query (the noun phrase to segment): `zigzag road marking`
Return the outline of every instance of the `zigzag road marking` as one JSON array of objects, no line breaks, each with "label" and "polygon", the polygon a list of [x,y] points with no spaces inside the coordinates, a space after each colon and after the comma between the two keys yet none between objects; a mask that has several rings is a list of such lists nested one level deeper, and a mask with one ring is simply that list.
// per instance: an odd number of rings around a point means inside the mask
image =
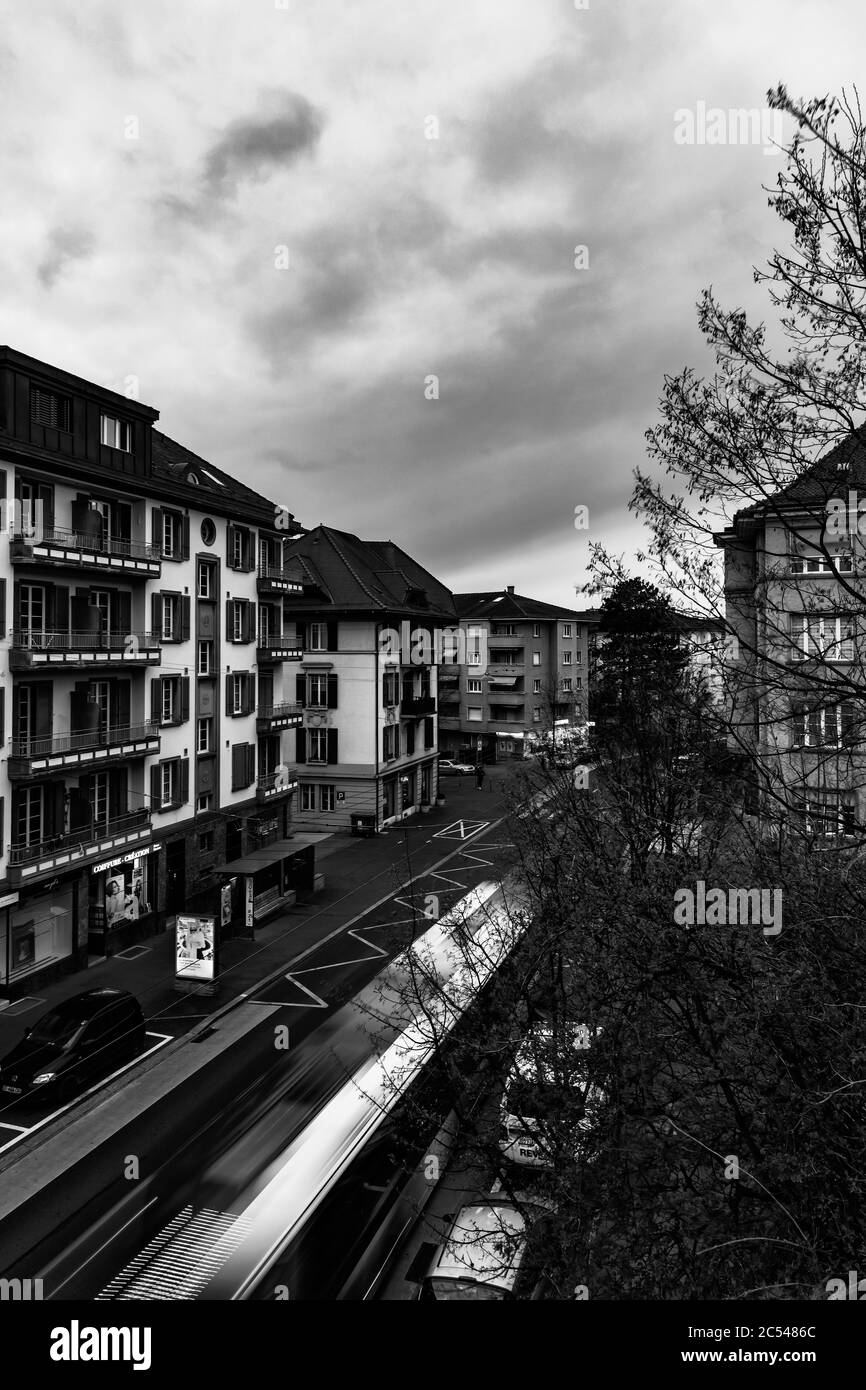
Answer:
[{"label": "zigzag road marking", "polygon": [[477,821],[460,819],[435,834],[432,838],[466,839],[478,833],[489,825],[490,821]]}]

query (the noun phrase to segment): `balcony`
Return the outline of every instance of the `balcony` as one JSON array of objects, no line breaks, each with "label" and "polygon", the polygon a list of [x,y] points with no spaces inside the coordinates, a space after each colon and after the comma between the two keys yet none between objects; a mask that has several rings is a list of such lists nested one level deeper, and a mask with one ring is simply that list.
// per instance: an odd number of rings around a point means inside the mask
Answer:
[{"label": "balcony", "polygon": [[161,547],[152,544],[114,538],[104,539],[66,528],[52,527],[32,535],[24,531],[16,531],[11,538],[11,558],[13,562],[55,566],[85,571],[96,571],[128,577],[159,577],[161,573]]},{"label": "balcony", "polygon": [[10,670],[28,672],[41,669],[103,669],[114,666],[139,668],[158,663],[160,659],[160,637],[156,634],[144,632],[120,633],[37,631],[28,629],[13,631],[10,655]]},{"label": "balcony", "polygon": [[400,718],[416,718],[436,714],[436,702],[435,697],[427,695],[410,698],[403,698],[400,707]]},{"label": "balcony", "polygon": [[291,578],[278,566],[259,564],[257,571],[257,591],[260,595],[267,594],[284,594],[296,596],[303,595],[304,588],[302,584]]},{"label": "balcony", "polygon": [[459,687],[455,686],[443,687],[440,681],[437,694],[440,706],[458,704],[460,700],[460,694]]},{"label": "balcony", "polygon": [[43,840],[36,844],[12,843],[9,853],[8,877],[11,884],[16,885],[93,861],[142,844],[150,839],[152,828],[150,810],[144,809],[129,813],[100,827],[87,826],[73,832]]},{"label": "balcony", "polygon": [[108,762],[140,757],[160,752],[160,738],[158,726],[153,722],[139,725],[120,726],[102,731],[97,730],[25,740],[12,740],[8,765],[8,777],[14,780],[70,769],[100,765]]},{"label": "balcony", "polygon": [[256,649],[256,658],[258,663],[263,665],[279,663],[285,661],[300,661],[303,657],[303,646],[298,641],[297,637],[288,637],[284,638],[269,636],[259,637],[259,643]]},{"label": "balcony", "polygon": [[284,767],[268,774],[263,774],[258,777],[256,785],[256,801],[260,803],[269,802],[292,794],[299,787],[297,769]]},{"label": "balcony", "polygon": [[499,676],[504,677],[510,676],[515,677],[523,675],[525,667],[525,662],[515,663],[507,663],[490,661],[488,665],[487,670],[487,674],[491,677]]},{"label": "balcony", "polygon": [[303,722],[304,706],[296,702],[284,702],[279,704],[260,705],[256,712],[258,734],[265,734],[278,731],[282,729],[301,726]]}]

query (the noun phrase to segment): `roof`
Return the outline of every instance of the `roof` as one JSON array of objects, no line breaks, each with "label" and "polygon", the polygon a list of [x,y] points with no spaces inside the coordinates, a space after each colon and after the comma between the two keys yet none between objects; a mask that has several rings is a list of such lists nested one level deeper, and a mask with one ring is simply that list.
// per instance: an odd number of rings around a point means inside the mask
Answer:
[{"label": "roof", "polygon": [[725,626],[723,619],[700,614],[692,614],[674,610],[672,614],[673,623],[681,632],[686,633],[709,630],[723,631]]},{"label": "roof", "polygon": [[571,610],[504,590],[454,594],[454,601],[460,618],[503,620],[513,619],[520,620],[551,621],[563,619],[585,622],[598,622],[598,610]]},{"label": "roof", "polygon": [[419,617],[457,619],[452,594],[440,581],[392,541],[364,541],[353,534],[320,524],[285,547],[285,567],[290,575],[297,574],[306,587],[318,589],[326,602],[337,608],[360,611],[402,612]]},{"label": "roof", "polygon": [[[231,502],[237,502],[240,506],[253,507],[264,510],[273,518],[275,514],[275,505],[270,500],[156,429],[152,429],[152,474],[155,479],[163,478],[176,484],[194,489],[203,501],[209,494],[222,507]],[[197,482],[190,482],[192,476]]]},{"label": "roof", "polygon": [[840,489],[857,488],[866,490],[866,432],[854,431],[788,483],[766,497],[738,511],[733,520],[734,530],[740,522],[756,518],[768,510],[779,512],[807,509],[823,509],[830,499],[839,495]]},{"label": "roof", "polygon": [[525,1245],[525,1221],[520,1212],[507,1205],[464,1206],[456,1215],[444,1246],[440,1247],[429,1277],[471,1280],[509,1292],[513,1289]]}]

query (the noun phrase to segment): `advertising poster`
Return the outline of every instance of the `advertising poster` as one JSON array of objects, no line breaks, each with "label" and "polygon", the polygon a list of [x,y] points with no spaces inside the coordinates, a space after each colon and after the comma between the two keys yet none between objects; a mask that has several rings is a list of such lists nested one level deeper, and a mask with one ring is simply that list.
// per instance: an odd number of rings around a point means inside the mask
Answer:
[{"label": "advertising poster", "polygon": [[123,922],[137,919],[148,914],[151,910],[148,898],[147,875],[147,857],[137,857],[130,860],[115,861],[108,868],[104,897],[106,925],[110,928]]},{"label": "advertising poster", "polygon": [[233,878],[230,882],[222,886],[221,890],[220,899],[221,912],[220,921],[222,926],[228,926],[231,924],[232,912],[232,891],[235,880]]},{"label": "advertising poster", "polygon": [[245,880],[245,924],[248,929],[252,930],[254,927],[254,884],[252,876],[248,876]]},{"label": "advertising poster", "polygon": [[213,917],[177,915],[175,924],[176,974],[178,978],[189,979],[214,980],[215,975],[215,925]]}]

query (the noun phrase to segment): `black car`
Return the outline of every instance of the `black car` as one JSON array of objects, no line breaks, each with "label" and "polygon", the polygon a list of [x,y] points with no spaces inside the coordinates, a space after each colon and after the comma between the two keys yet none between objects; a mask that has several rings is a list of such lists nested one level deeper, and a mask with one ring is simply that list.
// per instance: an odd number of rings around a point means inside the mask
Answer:
[{"label": "black car", "polygon": [[22,1098],[47,1095],[54,1099],[76,1093],[93,1080],[139,1054],[145,1044],[145,1024],[139,1001],[126,990],[104,988],[82,992],[64,1001],[41,1018],[0,1062],[0,1093],[3,1097]]}]

